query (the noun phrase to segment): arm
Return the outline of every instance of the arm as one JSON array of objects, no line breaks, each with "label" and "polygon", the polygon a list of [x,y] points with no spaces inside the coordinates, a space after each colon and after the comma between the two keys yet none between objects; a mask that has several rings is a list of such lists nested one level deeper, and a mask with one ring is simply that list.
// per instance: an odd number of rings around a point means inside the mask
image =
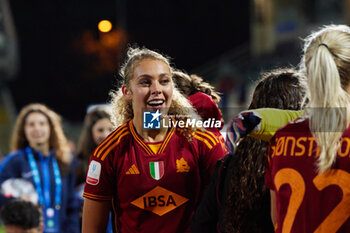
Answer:
[{"label": "arm", "polygon": [[289,122],[303,115],[304,112],[302,110],[298,111],[286,110],[267,108],[262,108],[260,109],[250,110],[244,111],[235,116],[229,124],[227,129],[226,148],[229,153],[234,153],[237,143],[239,139],[248,135],[255,138],[267,141],[269,141],[277,130]]},{"label": "arm", "polygon": [[109,213],[111,206],[111,202],[109,201],[96,201],[85,198],[83,210],[82,232],[85,233],[97,233],[106,232],[109,217]]},{"label": "arm", "polygon": [[270,190],[271,207],[271,218],[273,225],[275,228],[276,230],[277,217],[276,200],[276,195],[274,191]]},{"label": "arm", "polygon": [[103,161],[101,156],[98,158],[93,154],[90,159],[89,167],[87,172],[86,181],[83,194],[84,200],[83,212],[82,221],[82,233],[97,233],[106,232],[107,225],[108,223],[110,210],[112,205],[112,201],[114,196],[114,190],[116,186],[115,178],[114,165],[112,161],[113,157],[109,153]]},{"label": "arm", "polygon": [[261,109],[252,110],[255,112],[260,116],[261,120],[261,124],[251,132],[248,136],[249,136],[267,141],[269,141],[278,129],[287,124],[287,123],[296,119],[304,114],[303,110],[296,111],[267,108],[263,108]]}]

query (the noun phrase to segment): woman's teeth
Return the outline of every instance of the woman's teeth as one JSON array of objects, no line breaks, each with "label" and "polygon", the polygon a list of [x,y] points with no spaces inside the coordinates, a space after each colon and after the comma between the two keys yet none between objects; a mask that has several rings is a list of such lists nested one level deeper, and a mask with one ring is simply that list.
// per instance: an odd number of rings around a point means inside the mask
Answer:
[{"label": "woman's teeth", "polygon": [[162,104],[165,102],[162,100],[154,100],[156,101],[152,101],[148,102],[148,105],[153,106],[157,106]]}]

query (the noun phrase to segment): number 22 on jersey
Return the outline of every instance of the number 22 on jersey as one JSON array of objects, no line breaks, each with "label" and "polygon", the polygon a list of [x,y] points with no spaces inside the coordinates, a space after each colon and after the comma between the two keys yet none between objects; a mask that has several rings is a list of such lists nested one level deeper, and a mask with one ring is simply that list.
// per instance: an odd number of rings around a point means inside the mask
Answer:
[{"label": "number 22 on jersey", "polygon": [[[350,175],[348,172],[338,169],[331,169],[329,172],[320,174],[313,179],[313,183],[318,190],[321,191],[331,185],[337,185],[342,190],[343,194],[342,199],[330,213],[326,217],[313,233],[335,233],[346,221],[350,215]],[[305,182],[301,174],[293,168],[283,168],[276,173],[274,181],[278,192],[283,184],[289,184],[291,189],[291,193],[287,210],[282,226],[282,233],[288,233],[291,231],[294,221],[296,215],[307,191],[307,187],[305,187]]]}]

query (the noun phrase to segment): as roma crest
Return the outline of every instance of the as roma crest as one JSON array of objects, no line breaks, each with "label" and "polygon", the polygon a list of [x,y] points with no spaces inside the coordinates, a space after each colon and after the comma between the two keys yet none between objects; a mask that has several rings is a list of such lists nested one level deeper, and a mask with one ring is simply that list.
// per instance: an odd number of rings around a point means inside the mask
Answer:
[{"label": "as roma crest", "polygon": [[149,163],[150,169],[150,173],[153,179],[158,180],[162,178],[164,174],[164,162],[162,161],[157,161],[155,162],[151,162]]}]

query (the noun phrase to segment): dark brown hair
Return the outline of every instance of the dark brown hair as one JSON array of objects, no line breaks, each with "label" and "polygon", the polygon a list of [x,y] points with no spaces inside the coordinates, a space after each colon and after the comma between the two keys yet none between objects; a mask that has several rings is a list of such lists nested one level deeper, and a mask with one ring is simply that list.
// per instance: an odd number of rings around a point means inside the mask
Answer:
[{"label": "dark brown hair", "polygon": [[94,150],[98,146],[94,141],[92,133],[92,129],[96,122],[100,120],[105,118],[109,120],[111,117],[109,108],[104,106],[99,106],[86,114],[84,121],[82,132],[80,136],[77,148],[77,155],[80,162],[76,174],[76,183],[79,184],[85,182],[85,175],[87,170],[90,157]]},{"label": "dark brown hair", "polygon": [[14,199],[5,203],[2,207],[0,212],[1,220],[5,226],[15,226],[19,227],[24,231],[40,227],[41,219],[41,212],[39,206],[36,205],[29,201],[24,200],[20,199]]},{"label": "dark brown hair", "polygon": [[[226,202],[224,214],[224,224],[227,232],[251,233],[254,232],[274,232],[270,217],[270,211],[269,192],[265,186],[265,174],[266,152],[268,146],[268,142],[255,139],[246,136],[240,143],[234,156],[238,156],[234,165],[233,172],[230,182],[230,189]],[[264,74],[255,89],[249,109],[253,109],[267,107],[294,110],[298,110],[302,108],[305,94],[305,89],[304,78],[293,69],[279,69]]]}]

